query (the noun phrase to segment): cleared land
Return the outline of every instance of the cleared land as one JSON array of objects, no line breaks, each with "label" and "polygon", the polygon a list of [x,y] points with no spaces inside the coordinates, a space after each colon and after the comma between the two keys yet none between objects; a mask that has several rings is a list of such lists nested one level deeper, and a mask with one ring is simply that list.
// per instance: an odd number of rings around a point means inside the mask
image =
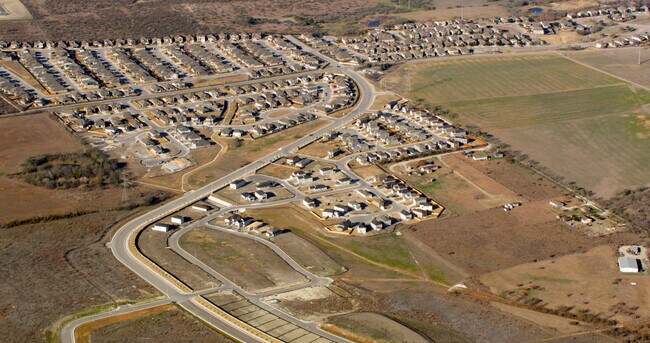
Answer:
[{"label": "cleared land", "polygon": [[85,343],[118,342],[130,341],[147,342],[160,342],[164,341],[185,342],[202,342],[227,343],[235,342],[213,330],[182,310],[172,305],[165,305],[131,313],[117,317],[111,317],[106,320],[92,322],[76,329],[77,341]]},{"label": "cleared land", "polygon": [[248,291],[260,291],[280,287],[290,286],[304,282],[306,279],[292,268],[273,251],[267,247],[250,239],[244,238],[207,228],[198,228],[183,235],[180,240],[180,244],[184,249],[198,258],[212,268]]},{"label": "cleared land", "polygon": [[407,65],[389,78],[389,84],[398,77],[413,76],[410,90],[405,90],[411,98],[420,99],[431,104],[441,104],[458,113],[461,123],[477,125],[549,168],[569,181],[573,181],[603,197],[610,196],[619,190],[649,184],[650,176],[645,171],[650,163],[650,146],[647,141],[650,131],[647,121],[650,92],[632,87],[622,81],[559,56],[543,55],[511,57],[475,58]]},{"label": "cleared land", "polygon": [[173,232],[166,233],[145,229],[138,237],[137,244],[142,253],[157,264],[191,288],[196,290],[203,289],[220,285],[220,282],[202,269],[186,260],[167,247],[168,238]]}]

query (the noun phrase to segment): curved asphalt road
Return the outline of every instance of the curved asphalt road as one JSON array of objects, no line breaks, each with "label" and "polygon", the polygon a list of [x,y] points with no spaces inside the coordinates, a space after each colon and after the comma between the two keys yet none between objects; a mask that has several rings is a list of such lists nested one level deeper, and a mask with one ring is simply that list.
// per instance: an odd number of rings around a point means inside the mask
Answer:
[{"label": "curved asphalt road", "polygon": [[[288,38],[307,51],[316,55],[330,63],[332,67],[345,74],[355,81],[359,89],[359,98],[355,109],[342,118],[333,119],[332,123],[302,138],[296,140],[275,152],[269,154],[246,166],[196,190],[186,193],[180,197],[128,222],[117,231],[108,245],[117,259],[135,273],[165,294],[168,301],[174,301],[193,314],[223,332],[242,342],[263,342],[261,338],[256,337],[200,306],[187,297],[187,293],[153,270],[134,255],[129,248],[131,237],[144,227],[193,203],[208,196],[215,190],[226,186],[231,182],[257,170],[284,155],[317,139],[323,134],[341,127],[368,110],[373,102],[375,97],[372,85],[360,75],[338,62],[311,49],[303,43],[293,37]],[[81,324],[102,317],[98,315],[93,317],[86,317],[67,324],[61,332],[61,342],[74,342],[74,329]],[[303,323],[307,330],[312,331],[315,324]],[[336,342],[348,342],[341,338],[333,337]],[[105,316],[114,315],[119,310],[111,312]]]}]

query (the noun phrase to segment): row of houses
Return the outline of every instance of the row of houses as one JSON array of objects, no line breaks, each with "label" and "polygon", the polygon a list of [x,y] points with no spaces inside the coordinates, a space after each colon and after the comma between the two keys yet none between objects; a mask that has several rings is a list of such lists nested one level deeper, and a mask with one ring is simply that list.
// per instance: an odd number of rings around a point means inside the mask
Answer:
[{"label": "row of houses", "polygon": [[332,38],[336,43],[365,57],[371,62],[378,62],[395,61],[453,55],[472,54],[476,47],[495,46],[527,46],[543,44],[541,40],[533,38],[527,35],[500,30],[492,25],[480,24],[467,20],[455,20],[453,21],[434,21],[422,23],[408,23],[399,25],[386,29],[376,29],[368,32],[362,36],[340,39]]},{"label": "row of houses", "polygon": [[68,51],[61,49],[56,49],[51,52],[50,59],[58,68],[64,72],[69,79],[83,90],[99,89],[100,85],[100,82],[94,78],[94,76],[78,63],[73,57]]},{"label": "row of houses", "polygon": [[45,61],[46,59],[41,52],[22,51],[18,56],[20,62],[50,93],[57,94],[64,93],[70,90],[65,83],[52,67],[48,67],[40,61]]}]

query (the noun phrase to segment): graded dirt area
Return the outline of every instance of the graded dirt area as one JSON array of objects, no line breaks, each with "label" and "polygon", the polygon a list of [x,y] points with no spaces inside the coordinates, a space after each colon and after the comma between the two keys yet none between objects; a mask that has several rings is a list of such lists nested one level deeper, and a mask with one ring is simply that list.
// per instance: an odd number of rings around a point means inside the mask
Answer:
[{"label": "graded dirt area", "polygon": [[0,265],[0,272],[3,276],[3,281],[0,285],[0,292],[4,295],[0,301],[0,311],[3,319],[0,328],[0,337],[13,337],[16,342],[35,342],[43,340],[44,330],[61,317],[83,310],[91,306],[129,299],[148,298],[158,295],[158,292],[117,261],[111,252],[104,245],[110,237],[110,229],[131,214],[126,211],[107,211],[77,217],[36,224],[28,224],[0,230],[0,245],[3,255]]},{"label": "graded dirt area", "polygon": [[[441,104],[458,115],[457,121],[464,125],[473,124],[490,133],[511,146],[512,150],[520,151],[562,177],[596,193],[599,197],[608,197],[623,189],[646,185],[650,182],[644,167],[650,163],[650,147],[647,143],[650,130],[646,123],[650,92],[634,86],[614,77],[561,56],[547,55],[476,57],[442,61],[406,63],[385,81],[399,92],[415,99],[423,99],[433,105]],[[412,77],[413,82],[403,82],[404,77]],[[410,83],[411,89],[404,89]]]},{"label": "graded dirt area", "polygon": [[187,251],[221,274],[247,291],[258,292],[275,288],[301,284],[307,280],[292,268],[273,251],[262,244],[250,239],[229,234],[217,230],[206,228],[198,228],[184,234],[180,240],[180,245]]},{"label": "graded dirt area", "polygon": [[277,306],[286,311],[300,318],[309,320],[322,321],[326,316],[335,315],[351,311],[355,309],[355,299],[349,296],[344,298],[331,290],[324,286],[308,287],[263,298],[265,302],[272,301]]},{"label": "graded dirt area", "polygon": [[367,342],[389,342],[412,343],[423,343],[428,341],[424,337],[404,326],[379,314],[373,313],[365,313],[354,313],[330,318],[325,328],[330,331],[356,341]]},{"label": "graded dirt area", "polygon": [[230,343],[234,341],[213,330],[181,309],[172,305],[165,305],[131,313],[117,317],[111,317],[106,320],[92,322],[79,327],[76,332],[78,342],[89,343],[136,341],[141,342],[190,342]]},{"label": "graded dirt area", "polygon": [[539,298],[543,307],[555,310],[565,306],[565,311],[580,314],[587,310],[592,314],[599,314],[604,318],[613,318],[622,323],[638,322],[642,318],[650,318],[650,277],[646,274],[636,275],[620,273],[616,265],[615,249],[610,244],[593,248],[584,253],[574,254],[538,262],[519,265],[503,270],[483,275],[479,278],[493,293],[504,294],[508,297],[523,302],[531,302]]}]

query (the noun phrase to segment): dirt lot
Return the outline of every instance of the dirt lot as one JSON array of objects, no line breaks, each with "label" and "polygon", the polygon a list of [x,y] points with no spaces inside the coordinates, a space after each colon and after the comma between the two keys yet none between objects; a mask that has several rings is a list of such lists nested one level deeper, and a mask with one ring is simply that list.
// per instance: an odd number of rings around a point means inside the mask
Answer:
[{"label": "dirt lot", "polygon": [[143,281],[117,261],[112,254],[104,245],[110,237],[110,229],[129,215],[126,211],[109,211],[62,220],[58,220],[45,223],[25,225],[0,230],[0,245],[4,256],[0,264],[0,272],[5,280],[0,285],[0,292],[5,295],[0,302],[0,312],[3,318],[0,327],[0,337],[13,337],[15,342],[34,342],[43,340],[43,330],[59,318],[91,306],[128,299],[148,298],[157,295],[157,291]]},{"label": "dirt lot", "polygon": [[180,244],[184,249],[198,258],[212,268],[248,291],[258,292],[275,288],[293,285],[305,282],[305,278],[293,269],[268,247],[249,239],[232,235],[208,228],[199,228],[191,231],[183,235],[180,240]]},{"label": "dirt lot", "polygon": [[528,302],[535,298],[541,299],[544,307],[554,310],[563,306],[571,308],[570,312],[578,314],[584,309],[593,314],[600,314],[606,318],[611,317],[623,323],[638,322],[640,318],[650,318],[650,297],[648,293],[650,289],[650,277],[646,275],[633,275],[617,272],[615,249],[609,245],[595,247],[586,252],[538,262],[525,264],[481,276],[481,281],[489,287],[491,291],[497,294],[505,294],[509,298],[524,302]]},{"label": "dirt lot", "polygon": [[355,308],[355,299],[349,296],[345,298],[330,290],[324,286],[310,287],[266,297],[263,301],[277,301],[277,306],[290,313],[301,318],[309,320],[321,321],[328,316],[353,311]]},{"label": "dirt lot", "polygon": [[76,332],[85,331],[85,335],[81,336],[79,342],[119,342],[123,341],[154,342],[166,341],[181,342],[200,342],[229,343],[233,341],[208,327],[182,310],[172,305],[164,305],[159,307],[132,313],[100,322],[93,322],[79,328]]},{"label": "dirt lot", "polygon": [[138,237],[137,245],[143,254],[183,282],[192,289],[197,290],[218,286],[221,283],[203,270],[187,261],[173,251],[167,248],[167,240],[173,231],[168,233],[159,232],[146,228]]},{"label": "dirt lot", "polygon": [[23,20],[29,20],[34,19],[30,13],[27,9],[21,2],[20,0],[1,0],[0,4],[8,14],[6,15],[0,16],[0,21]]}]

